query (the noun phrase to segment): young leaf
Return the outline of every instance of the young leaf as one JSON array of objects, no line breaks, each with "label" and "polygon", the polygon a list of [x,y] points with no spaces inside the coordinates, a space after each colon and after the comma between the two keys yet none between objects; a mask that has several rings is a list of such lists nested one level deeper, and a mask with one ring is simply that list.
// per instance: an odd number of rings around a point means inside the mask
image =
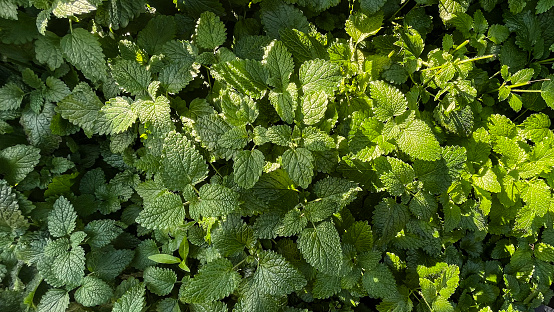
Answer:
[{"label": "young leaf", "polygon": [[149,259],[157,263],[168,264],[176,264],[181,262],[181,259],[177,257],[171,255],[165,254],[155,254],[148,256],[148,260]]},{"label": "young leaf", "polygon": [[321,272],[327,274],[336,275],[340,274],[342,263],[342,250],[339,236],[335,227],[330,221],[323,221],[314,228],[308,228],[303,230],[298,241],[298,247],[306,261]]},{"label": "young leaf", "polygon": [[302,85],[302,89],[304,93],[323,91],[330,95],[334,94],[334,92],[338,87],[342,79],[339,66],[335,63],[319,59],[307,61],[301,65],[299,72],[299,78]]},{"label": "young leaf", "polygon": [[392,117],[400,115],[406,111],[408,103],[403,93],[396,88],[382,81],[375,81],[370,84],[371,97],[377,102],[374,108],[375,116],[382,121],[386,121]]},{"label": "young leaf", "polygon": [[327,108],[328,100],[328,96],[324,91],[320,90],[321,91],[316,91],[305,94],[302,98],[302,106],[303,122],[307,125],[313,125],[319,122],[324,116]]},{"label": "young leaf", "polygon": [[108,123],[109,134],[116,134],[121,133],[125,131],[134,124],[137,118],[136,113],[132,109],[128,99],[121,97],[115,97],[117,98],[110,99],[102,109],[101,109],[104,114],[104,116]]},{"label": "young leaf", "polygon": [[376,34],[380,30],[383,23],[383,19],[384,17],[382,13],[376,14],[369,17],[363,13],[357,12],[352,15],[351,14],[345,24],[345,28],[346,32],[350,35],[355,43],[358,44],[364,40],[368,37]]},{"label": "young leaf", "polygon": [[114,303],[113,308],[113,312],[141,312],[146,304],[144,296],[145,292],[144,286],[141,283],[134,286],[129,289]]}]

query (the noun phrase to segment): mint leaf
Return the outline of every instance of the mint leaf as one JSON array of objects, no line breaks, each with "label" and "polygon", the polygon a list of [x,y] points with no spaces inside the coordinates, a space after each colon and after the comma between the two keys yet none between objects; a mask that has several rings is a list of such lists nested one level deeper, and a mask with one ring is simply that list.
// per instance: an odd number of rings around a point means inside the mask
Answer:
[{"label": "mint leaf", "polygon": [[105,61],[105,57],[99,42],[95,36],[83,28],[77,28],[71,33],[66,35],[61,39],[60,44],[61,49],[66,59],[74,65],[78,69],[82,71],[86,78],[94,82],[100,80],[105,80],[107,73],[107,67]]},{"label": "mint leaf", "polygon": [[74,210],[73,205],[67,199],[62,196],[58,198],[54,204],[53,209],[48,216],[48,226],[50,234],[54,237],[59,237],[63,236],[68,235],[75,229],[76,223],[77,214]]},{"label": "mint leaf", "polygon": [[430,161],[436,160],[440,158],[441,150],[439,143],[429,127],[426,123],[418,119],[413,119],[401,133],[397,141],[399,148],[411,156],[418,159]]},{"label": "mint leaf", "polygon": [[264,48],[264,53],[263,62],[269,69],[269,75],[268,84],[278,89],[283,90],[287,88],[289,82],[289,78],[294,69],[294,65],[292,56],[281,41],[272,41],[268,46]]},{"label": "mint leaf", "polygon": [[208,168],[203,158],[193,144],[184,136],[176,132],[170,132],[167,136],[164,141],[161,164],[162,164],[162,177],[165,185],[172,190],[183,190],[190,184],[195,185],[204,180],[207,176],[208,172]]},{"label": "mint leaf", "polygon": [[370,36],[376,34],[380,30],[383,23],[384,14],[376,14],[369,17],[363,13],[357,12],[352,15],[351,14],[345,24],[345,30],[352,38],[355,43],[358,44],[363,41]]},{"label": "mint leaf", "polygon": [[272,251],[265,251],[259,255],[258,263],[256,271],[253,277],[253,283],[252,287],[255,287],[266,293],[277,296],[287,295],[305,286],[307,282],[303,275],[291,264],[285,260],[283,256]]},{"label": "mint leaf", "polygon": [[33,171],[35,166],[39,163],[40,157],[40,149],[27,145],[14,145],[0,150],[0,170],[5,176],[6,181],[12,185],[16,185],[24,179],[29,173]]},{"label": "mint leaf", "polygon": [[256,99],[263,97],[266,91],[266,82],[269,75],[269,71],[266,66],[263,66],[261,62],[253,60],[235,60],[228,62],[215,64],[212,68],[214,77],[230,85],[241,93],[248,95]]},{"label": "mint leaf", "polygon": [[177,276],[173,270],[167,268],[163,268],[155,267],[150,266],[145,269],[143,274],[144,282],[148,290],[160,296],[164,296],[170,293],[173,288],[175,283],[177,280]]},{"label": "mint leaf", "polygon": [[376,101],[374,109],[375,115],[380,121],[386,121],[392,117],[400,115],[406,111],[408,103],[403,93],[399,90],[382,81],[376,81],[371,83],[370,88],[372,98]]},{"label": "mint leaf", "polygon": [[307,188],[310,183],[311,183],[313,174],[313,157],[310,151],[304,148],[299,148],[295,149],[289,149],[284,152],[282,156],[282,163],[283,167],[289,175],[292,180],[302,188]]},{"label": "mint leaf", "polygon": [[321,272],[332,275],[339,275],[342,264],[342,250],[338,233],[333,224],[328,221],[320,222],[315,228],[308,228],[303,230],[298,241],[298,247],[306,261]]},{"label": "mint leaf", "polygon": [[233,166],[234,174],[234,179],[237,184],[243,188],[248,189],[254,186],[259,179],[262,173],[263,168],[265,164],[265,158],[262,152],[256,149],[250,151],[246,150],[238,152],[235,157]]},{"label": "mint leaf", "polygon": [[226,29],[224,24],[220,21],[219,17],[212,12],[208,11],[201,14],[196,26],[195,33],[195,42],[202,48],[212,50],[221,45],[225,42],[226,38]]},{"label": "mint leaf", "polygon": [[151,229],[171,229],[176,227],[183,223],[185,216],[185,210],[181,199],[179,195],[169,192],[164,192],[150,202],[145,203],[145,206],[136,219],[136,221],[144,227]]},{"label": "mint leaf", "polygon": [[14,110],[19,108],[23,100],[25,94],[22,89],[13,83],[8,83],[0,88],[0,100],[4,104],[0,107],[0,111],[5,110]]},{"label": "mint leaf", "polygon": [[302,97],[302,106],[303,122],[307,125],[313,125],[319,122],[324,116],[327,108],[328,102],[328,96],[324,91],[320,90],[321,91],[316,91],[306,94]]},{"label": "mint leaf", "polygon": [[334,92],[338,87],[342,79],[339,66],[337,64],[319,59],[317,60],[311,60],[302,64],[299,71],[299,78],[302,85],[302,89],[304,93],[323,91],[330,95],[334,94]]},{"label": "mint leaf", "polygon": [[155,55],[162,51],[164,45],[175,37],[176,29],[176,24],[173,16],[159,15],[150,20],[144,29],[143,29],[138,33],[137,40],[138,45],[146,51],[150,55]]},{"label": "mint leaf", "polygon": [[151,81],[150,73],[146,69],[137,62],[133,60],[127,60],[123,59],[115,62],[116,63],[110,65],[111,72],[113,77],[121,89],[133,95],[139,95],[145,93]]},{"label": "mint leaf", "polygon": [[217,217],[226,215],[238,209],[239,201],[239,194],[232,190],[222,185],[216,184],[205,184],[200,188],[199,193],[200,198],[198,202],[191,203],[191,209],[203,216],[210,217]]},{"label": "mint leaf", "polygon": [[65,312],[68,307],[70,303],[70,298],[68,292],[64,290],[60,289],[49,289],[42,297],[40,302],[37,308],[39,312]]},{"label": "mint leaf", "polygon": [[84,306],[89,307],[100,305],[106,303],[113,294],[112,290],[108,284],[101,280],[92,276],[86,276],[82,281],[81,287],[79,287],[75,293],[75,300]]},{"label": "mint leaf", "polygon": [[206,264],[201,267],[196,275],[192,279],[185,289],[180,300],[190,303],[205,303],[225,298],[237,288],[241,280],[240,274],[233,270],[233,265],[228,259],[220,258]]},{"label": "mint leaf", "polygon": [[128,99],[121,97],[116,97],[108,101],[105,106],[103,106],[101,110],[104,114],[104,118],[107,120],[108,124],[109,134],[116,134],[121,133],[125,131],[130,127],[131,127],[138,117],[132,109]]},{"label": "mint leaf", "polygon": [[114,303],[112,312],[141,312],[145,305],[145,297],[144,299],[145,291],[143,284],[137,284],[129,289]]}]

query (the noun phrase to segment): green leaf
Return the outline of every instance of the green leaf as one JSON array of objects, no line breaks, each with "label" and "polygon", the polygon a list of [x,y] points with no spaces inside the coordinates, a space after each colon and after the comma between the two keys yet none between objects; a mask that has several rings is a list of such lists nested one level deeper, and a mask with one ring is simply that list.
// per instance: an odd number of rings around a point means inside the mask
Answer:
[{"label": "green leaf", "polygon": [[287,295],[305,286],[307,282],[303,275],[281,255],[272,251],[265,251],[259,254],[257,269],[253,276],[253,287],[259,288],[262,292],[277,296]]},{"label": "green leaf", "polygon": [[408,220],[410,215],[408,209],[405,205],[397,203],[391,198],[384,198],[375,208],[373,215],[373,220],[374,228],[380,235],[383,240],[387,241],[395,237],[399,231],[403,229]]},{"label": "green leaf", "polygon": [[168,92],[173,93],[178,93],[184,88],[198,75],[199,65],[190,61],[184,62],[172,63],[162,68],[159,77],[161,84],[166,88]]},{"label": "green leaf", "polygon": [[105,57],[100,44],[95,36],[83,28],[77,28],[71,33],[66,35],[61,39],[60,46],[65,58],[84,74],[86,78],[94,82],[100,80],[104,80],[106,77],[107,67],[105,61]]},{"label": "green leaf", "polygon": [[377,102],[374,108],[375,117],[382,121],[386,121],[391,118],[402,114],[406,111],[408,103],[406,98],[402,92],[396,88],[382,81],[375,81],[370,84],[371,97]]},{"label": "green leaf", "polygon": [[114,246],[109,245],[101,249],[94,250],[91,252],[87,253],[87,259],[86,266],[89,271],[94,273],[95,276],[107,281],[112,281],[133,261],[134,251],[126,249],[114,249]]},{"label": "green leaf", "polygon": [[0,107],[0,111],[7,110],[14,110],[19,108],[22,102],[23,98],[25,94],[22,89],[15,84],[10,82],[6,84],[0,88],[0,101],[4,104]]},{"label": "green leaf", "polygon": [[185,289],[180,299],[188,303],[205,303],[214,301],[225,298],[233,292],[238,286],[241,280],[240,274],[233,270],[233,265],[228,259],[220,258],[206,264],[201,267],[196,275],[191,280]]},{"label": "green leaf", "polygon": [[330,221],[325,221],[320,223],[314,228],[308,228],[303,230],[298,241],[298,247],[306,261],[321,272],[326,274],[335,275],[340,274],[342,263],[342,250],[339,236],[335,227]]},{"label": "green leaf", "polygon": [[0,18],[11,20],[18,20],[17,16],[18,12],[17,10],[18,6],[15,2],[7,0],[3,0],[1,1],[0,2]]},{"label": "green leaf", "polygon": [[316,91],[305,94],[302,98],[302,106],[303,122],[307,125],[313,125],[319,122],[324,116],[327,109],[328,101],[328,96],[326,92],[322,90]]},{"label": "green leaf", "polygon": [[[280,236],[287,236],[285,237],[297,235],[307,226],[308,220],[304,214],[303,216],[303,212],[296,208],[295,209],[289,210],[282,219],[282,224],[277,228],[276,233]],[[327,217],[326,215],[323,219]]]},{"label": "green leaf", "polygon": [[478,175],[474,175],[472,178],[474,184],[479,187],[490,192],[497,193],[501,191],[501,186],[495,173],[490,169],[485,167]]},{"label": "green leaf", "polygon": [[86,276],[83,280],[81,286],[76,291],[74,296],[76,301],[84,306],[89,307],[105,304],[113,294],[113,292],[109,285],[103,281],[95,277],[91,276]]},{"label": "green leaf", "polygon": [[164,141],[161,164],[162,164],[162,176],[165,186],[172,190],[184,190],[190,184],[195,185],[203,181],[208,175],[208,167],[204,159],[192,143],[184,136],[176,132],[170,132],[167,136]]},{"label": "green leaf", "polygon": [[237,59],[229,62],[219,63],[212,66],[212,73],[215,78],[230,85],[238,91],[253,98],[258,99],[264,96],[267,88],[266,84],[269,74],[269,69],[260,62],[253,60],[241,60]]},{"label": "green leaf", "polygon": [[548,81],[544,81],[542,84],[541,91],[541,95],[544,100],[549,107],[554,108],[554,81],[550,80]]},{"label": "green leaf", "polygon": [[363,13],[359,12],[355,12],[354,14],[349,16],[349,17],[345,24],[345,30],[351,37],[356,44],[358,44],[363,41],[370,36],[374,35],[380,30],[383,23],[384,17],[382,13],[376,14],[369,17]]},{"label": "green leaf", "polygon": [[318,34],[316,33],[308,33],[308,31],[301,31],[296,29],[285,28],[279,31],[281,39],[287,48],[293,55],[296,64],[299,65],[305,63],[306,61],[319,59],[324,60],[330,58],[325,47],[317,38]]},{"label": "green leaf", "polygon": [[149,291],[160,296],[164,296],[169,294],[173,288],[175,283],[177,280],[177,274],[172,270],[167,268],[151,267],[146,268],[143,273],[144,282]]},{"label": "green leaf", "polygon": [[327,299],[341,291],[341,277],[333,275],[325,274],[318,272],[314,281],[312,290],[314,298],[319,299]]},{"label": "green leaf", "polygon": [[298,148],[296,149],[289,149],[284,152],[282,156],[282,163],[283,167],[289,175],[292,180],[302,188],[307,188],[312,180],[314,166],[313,165],[313,158],[312,153],[308,150],[304,148]]},{"label": "green leaf", "polygon": [[254,186],[259,179],[262,173],[263,168],[265,164],[265,158],[262,152],[256,149],[250,151],[246,150],[238,152],[235,156],[233,165],[234,175],[234,179],[237,184],[243,188],[248,189]]},{"label": "green leaf", "polygon": [[148,260],[149,259],[157,263],[168,264],[176,264],[181,262],[181,259],[177,257],[171,255],[165,254],[155,254],[148,256]]},{"label": "green leaf", "polygon": [[63,118],[68,120],[73,124],[79,126],[84,130],[86,134],[92,135],[94,133],[105,133],[107,129],[107,123],[101,110],[103,104],[87,83],[79,83],[73,90],[72,94],[66,97],[60,102],[58,104],[56,110]]},{"label": "green leaf", "polygon": [[226,38],[226,29],[224,24],[220,21],[219,17],[212,12],[207,11],[201,14],[196,26],[195,33],[195,41],[198,46],[205,49],[212,50],[221,45],[225,42]]},{"label": "green leaf", "polygon": [[386,4],[387,0],[361,0],[360,3],[360,7],[363,12],[369,14],[373,14],[380,10],[385,4]]},{"label": "green leaf", "polygon": [[[190,209],[201,215],[207,217],[217,217],[229,214],[239,208],[239,194],[231,189],[219,184],[204,184],[199,191],[199,201],[191,204]],[[191,215],[198,215],[193,213],[191,211]]]},{"label": "green leaf", "polygon": [[150,55],[154,55],[162,52],[163,47],[166,43],[174,38],[176,33],[176,24],[173,16],[163,15],[158,15],[151,19],[146,26],[138,33],[137,40],[138,45],[146,51]]},{"label": "green leaf", "polygon": [[136,222],[146,228],[153,229],[172,229],[183,223],[185,216],[185,210],[180,195],[165,191],[151,202],[146,202],[145,206],[136,219]]},{"label": "green leaf", "polygon": [[542,242],[536,245],[535,244],[534,254],[536,258],[545,262],[554,262],[554,247],[551,245]]},{"label": "green leaf", "polygon": [[70,286],[75,286],[80,285],[82,279],[84,275],[85,263],[85,253],[84,249],[80,246],[76,246],[69,251],[65,251],[60,254],[54,258],[54,260],[51,264],[53,272],[57,279]]},{"label": "green leaf", "polygon": [[551,9],[554,5],[554,1],[550,0],[540,0],[537,2],[536,9],[536,13],[534,14],[540,14],[545,12]]},{"label": "green leaf", "polygon": [[416,216],[424,220],[429,220],[437,211],[438,207],[437,202],[433,195],[428,192],[423,191],[419,191],[414,195],[409,204],[409,208],[412,213]]},{"label": "green leaf", "polygon": [[68,292],[64,290],[60,289],[49,289],[42,297],[40,302],[37,308],[39,312],[65,312],[68,307],[70,302],[70,298]]},{"label": "green leaf", "polygon": [[530,181],[527,188],[524,189],[522,193],[522,198],[531,210],[535,214],[540,217],[544,216],[548,211],[550,207],[551,203],[551,196],[552,198],[550,187],[541,179],[537,179],[539,180]]},{"label": "green leaf", "polygon": [[245,127],[243,125],[238,127],[233,127],[228,131],[222,134],[218,141],[218,145],[224,148],[236,150],[241,150],[249,143],[250,139]]},{"label": "green leaf", "polygon": [[50,234],[54,237],[60,237],[65,235],[69,235],[75,228],[77,215],[74,209],[72,204],[67,199],[62,196],[58,198],[54,204],[53,209],[48,216],[48,227]]},{"label": "green leaf", "polygon": [[99,2],[94,0],[70,0],[68,1],[57,1],[54,5],[52,11],[56,17],[61,18],[83,14],[95,11]]},{"label": "green leaf", "polygon": [[114,303],[112,312],[141,312],[146,304],[144,296],[145,292],[144,286],[141,283],[134,286],[129,289]]},{"label": "green leaf", "polygon": [[168,129],[168,131],[174,128],[174,126],[170,116],[171,109],[169,100],[164,96],[158,96],[154,101],[144,100],[139,100],[133,103],[132,108],[138,116],[141,122],[145,123],[149,122],[161,129]]},{"label": "green leaf", "polygon": [[413,119],[401,133],[397,141],[399,148],[412,157],[423,160],[432,161],[439,159],[441,154],[441,148],[437,140],[428,125],[424,121],[417,119]]},{"label": "green leaf", "polygon": [[55,34],[49,31],[45,31],[43,36],[39,36],[37,40],[34,42],[35,48],[36,57],[39,63],[48,65],[49,69],[54,70],[60,67],[63,61],[63,53],[61,49],[60,42],[61,39]]},{"label": "green leaf", "polygon": [[104,116],[108,123],[109,134],[116,134],[121,133],[125,131],[133,125],[137,118],[136,112],[132,109],[128,99],[121,97],[111,98],[101,110],[104,114]]},{"label": "green leaf", "polygon": [[294,69],[294,65],[292,56],[281,41],[272,41],[268,46],[264,48],[264,54],[262,63],[268,67],[269,71],[269,75],[268,84],[278,89],[283,90],[287,88],[289,82],[289,78]]},{"label": "green leaf", "polygon": [[397,196],[403,195],[407,191],[406,186],[414,181],[415,176],[413,168],[411,166],[396,158],[390,157],[379,157],[374,161],[376,170],[380,179],[385,186],[390,195]]},{"label": "green leaf", "polygon": [[299,71],[299,78],[302,85],[302,89],[304,93],[308,93],[322,91],[326,92],[329,95],[333,95],[335,90],[339,87],[342,77],[340,72],[340,68],[336,63],[332,63],[328,61],[318,59],[308,61],[302,64]]},{"label": "green leaf", "polygon": [[23,216],[19,206],[18,200],[15,192],[13,192],[11,187],[7,185],[6,181],[0,179],[0,231],[9,233],[11,231],[18,232],[24,230],[28,227],[28,223],[25,217]]},{"label": "green leaf", "polygon": [[251,248],[255,243],[253,228],[244,223],[240,218],[228,216],[227,220],[221,225],[221,227],[212,233],[212,238],[213,246],[224,256],[232,256],[242,252],[246,246],[246,248]]},{"label": "green leaf", "polygon": [[350,244],[355,247],[358,253],[363,253],[371,250],[373,246],[373,236],[371,228],[367,221],[356,221],[343,233],[342,238],[342,242],[345,244]]},{"label": "green leaf", "polygon": [[103,219],[101,220],[92,220],[85,226],[84,231],[88,236],[87,242],[91,247],[95,248],[99,248],[103,247],[107,245],[121,234],[124,231],[116,225],[116,221],[108,219]]},{"label": "green leaf", "polygon": [[293,123],[295,117],[295,113],[297,105],[297,89],[295,83],[289,83],[286,90],[281,90],[283,91],[279,93],[272,90],[269,94],[269,99],[271,104],[275,109],[281,119],[287,123]]},{"label": "green leaf", "polygon": [[264,26],[264,29],[267,35],[272,38],[279,38],[280,31],[284,29],[296,29],[302,32],[309,32],[309,22],[302,12],[302,11],[290,4],[277,0],[273,0],[271,1],[266,1],[262,2],[260,13],[261,22]]},{"label": "green leaf", "polygon": [[150,74],[144,66],[140,65],[137,61],[123,59],[117,61],[113,64],[110,65],[111,72],[113,77],[121,89],[133,95],[139,95],[145,93],[151,81],[151,77]]},{"label": "green leaf", "polygon": [[389,269],[385,264],[380,263],[375,267],[370,269],[364,272],[362,279],[363,285],[365,289],[368,293],[370,297],[377,298],[383,298],[391,296],[399,292],[398,291],[396,285],[396,281]]},{"label": "green leaf", "polygon": [[7,182],[12,185],[16,185],[24,179],[27,175],[33,171],[35,166],[39,163],[40,156],[40,149],[27,145],[14,145],[0,150],[0,172],[4,173],[4,177]]}]

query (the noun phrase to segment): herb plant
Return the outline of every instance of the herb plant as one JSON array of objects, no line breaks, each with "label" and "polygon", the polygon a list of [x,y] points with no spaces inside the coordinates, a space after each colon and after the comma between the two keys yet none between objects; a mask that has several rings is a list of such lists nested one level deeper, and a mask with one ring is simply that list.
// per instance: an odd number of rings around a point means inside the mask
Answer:
[{"label": "herb plant", "polygon": [[530,311],[553,298],[554,260],[554,135],[551,122],[554,105],[554,22],[553,0],[295,0],[173,0],[0,0],[0,242],[0,310],[51,312],[77,311],[156,312],[201,311],[382,311]]}]

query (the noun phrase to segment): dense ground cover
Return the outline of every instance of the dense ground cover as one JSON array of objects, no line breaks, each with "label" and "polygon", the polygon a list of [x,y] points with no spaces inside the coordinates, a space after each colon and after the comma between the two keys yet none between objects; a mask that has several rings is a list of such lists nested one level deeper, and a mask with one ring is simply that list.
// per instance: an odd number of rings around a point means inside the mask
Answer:
[{"label": "dense ground cover", "polygon": [[263,0],[174,0],[0,0],[0,311],[72,311],[157,312],[204,311],[528,311],[552,299],[554,273],[554,135],[551,123],[553,112],[554,0],[354,0]]}]

